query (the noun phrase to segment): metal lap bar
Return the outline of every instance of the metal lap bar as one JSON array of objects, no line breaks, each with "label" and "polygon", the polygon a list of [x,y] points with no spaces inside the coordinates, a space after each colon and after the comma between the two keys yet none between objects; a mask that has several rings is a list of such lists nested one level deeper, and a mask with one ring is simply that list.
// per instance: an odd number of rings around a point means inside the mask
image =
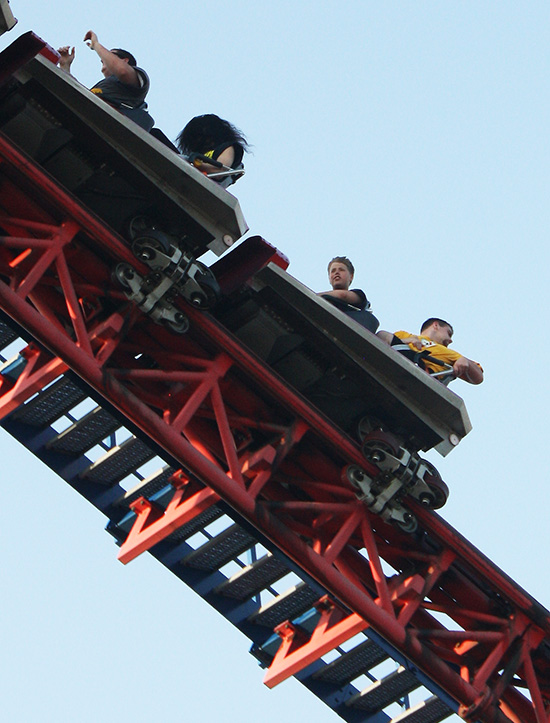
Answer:
[{"label": "metal lap bar", "polygon": [[237,176],[239,177],[245,174],[245,169],[227,169],[229,170],[215,172],[206,174],[208,178],[214,178],[212,179],[220,178],[224,178],[230,176]]}]

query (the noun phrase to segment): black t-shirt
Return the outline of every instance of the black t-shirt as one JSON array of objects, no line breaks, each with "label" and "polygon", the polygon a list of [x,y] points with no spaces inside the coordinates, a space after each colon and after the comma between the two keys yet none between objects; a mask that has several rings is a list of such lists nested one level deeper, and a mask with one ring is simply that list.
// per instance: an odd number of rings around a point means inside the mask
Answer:
[{"label": "black t-shirt", "polygon": [[358,295],[360,300],[358,304],[351,304],[338,297],[328,294],[326,295],[322,295],[322,297],[337,307],[345,311],[347,308],[361,311],[365,310],[371,312],[371,306],[364,292],[360,289],[349,289],[350,292],[353,292]]},{"label": "black t-shirt", "polygon": [[109,76],[100,81],[91,88],[91,92],[117,108],[123,107],[136,108],[142,105],[149,90],[150,84],[149,78],[144,70],[136,67],[135,69],[138,74],[140,85],[136,87],[122,82],[114,75]]},{"label": "black t-shirt", "polygon": [[360,304],[352,304],[350,305],[361,310],[370,310],[370,303],[367,298],[364,292],[360,289],[350,289],[350,291],[358,295],[360,299]]}]

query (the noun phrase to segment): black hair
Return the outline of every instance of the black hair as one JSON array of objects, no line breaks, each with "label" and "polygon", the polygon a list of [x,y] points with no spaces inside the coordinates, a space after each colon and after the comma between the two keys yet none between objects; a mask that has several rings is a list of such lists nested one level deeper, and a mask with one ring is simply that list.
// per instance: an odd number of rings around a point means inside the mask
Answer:
[{"label": "black hair", "polygon": [[451,336],[454,332],[452,325],[448,322],[442,319],[433,317],[428,319],[422,324],[420,333],[421,334],[435,322],[439,323],[441,325],[450,327]]},{"label": "black hair", "polygon": [[192,118],[177,137],[176,143],[181,153],[185,155],[192,153],[206,153],[215,149],[222,145],[228,146],[233,145],[240,147],[243,152],[248,150],[249,145],[243,133],[229,122],[214,114],[206,114]]},{"label": "black hair", "polygon": [[129,66],[135,67],[137,66],[137,62],[135,57],[127,51],[119,48],[115,48],[110,51],[118,57],[122,59],[128,59]]},{"label": "black hair", "polygon": [[345,256],[335,256],[329,263],[327,269],[330,272],[331,265],[336,262],[342,263],[348,270],[352,276],[356,273],[353,265],[349,258]]}]

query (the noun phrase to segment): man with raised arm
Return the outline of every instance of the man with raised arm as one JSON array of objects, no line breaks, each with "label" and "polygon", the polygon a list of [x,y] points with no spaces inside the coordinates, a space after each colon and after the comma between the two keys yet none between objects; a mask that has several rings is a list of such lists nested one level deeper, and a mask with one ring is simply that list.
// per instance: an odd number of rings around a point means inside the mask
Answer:
[{"label": "man with raised arm", "polygon": [[[460,378],[472,384],[480,384],[484,378],[483,370],[480,364],[467,358],[455,351],[448,348],[452,342],[453,328],[448,322],[438,318],[433,317],[426,320],[422,325],[419,337],[404,331],[398,331],[393,334],[380,330],[377,335],[385,341],[393,346],[400,343],[408,344],[411,350],[427,352],[427,356],[433,357],[450,366],[455,378]],[[427,359],[420,358],[423,367],[431,374],[441,372],[442,366]]]},{"label": "man with raised arm", "polygon": [[[150,130],[154,123],[152,118],[147,111],[147,106],[144,101],[150,86],[150,82],[146,72],[137,66],[136,60],[132,54],[122,49],[109,50],[100,43],[95,32],[90,29],[85,35],[84,40],[90,48],[96,52],[102,63],[101,71],[105,77],[92,87],[91,91],[146,130]],[[58,49],[60,56],[59,67],[70,74],[75,55],[75,49],[68,46],[64,46]]]}]

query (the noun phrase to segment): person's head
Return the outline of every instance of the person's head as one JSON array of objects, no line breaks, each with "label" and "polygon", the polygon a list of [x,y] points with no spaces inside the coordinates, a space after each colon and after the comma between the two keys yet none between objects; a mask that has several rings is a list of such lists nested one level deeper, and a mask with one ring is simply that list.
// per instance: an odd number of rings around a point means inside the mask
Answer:
[{"label": "person's head", "polygon": [[439,318],[429,318],[423,323],[420,331],[421,335],[426,336],[433,341],[447,347],[451,344],[454,331],[452,325],[445,321]]},{"label": "person's head", "polygon": [[137,67],[137,62],[135,57],[127,51],[119,48],[115,48],[110,51],[122,60],[123,60],[133,67]]},{"label": "person's head", "polygon": [[346,256],[336,256],[328,263],[328,271],[329,281],[333,289],[348,290],[353,279],[355,270],[351,261]]},{"label": "person's head", "polygon": [[181,153],[186,155],[192,153],[206,153],[223,144],[239,146],[244,151],[248,150],[248,143],[243,133],[229,122],[214,114],[205,114],[191,119],[177,137],[176,143]]},{"label": "person's head", "polygon": [[[119,58],[133,67],[137,67],[137,62],[135,58],[132,54],[125,50],[118,48],[116,48],[109,51]],[[103,61],[102,63],[101,71],[106,78],[111,74],[108,70]]]}]

